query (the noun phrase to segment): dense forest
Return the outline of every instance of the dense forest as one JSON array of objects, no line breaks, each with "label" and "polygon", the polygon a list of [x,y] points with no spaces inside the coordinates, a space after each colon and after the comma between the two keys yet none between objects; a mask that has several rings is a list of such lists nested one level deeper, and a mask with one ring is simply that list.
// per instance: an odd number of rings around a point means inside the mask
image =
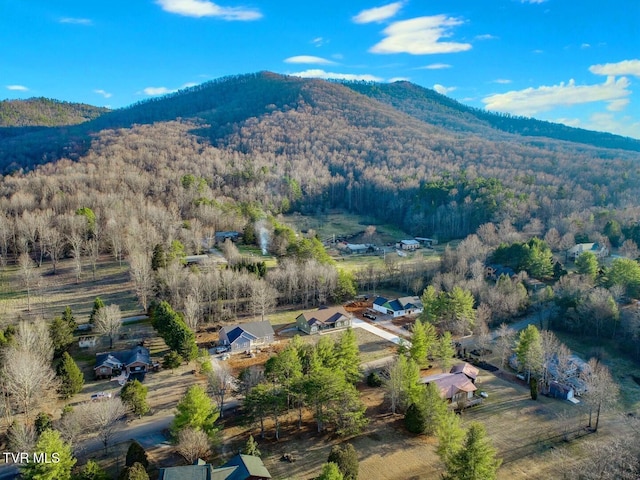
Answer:
[{"label": "dense forest", "polygon": [[[47,160],[66,158],[80,162],[75,165],[63,162],[64,168],[81,171],[90,163],[100,170],[115,161],[122,175],[137,184],[148,178],[152,185],[134,190],[152,197],[162,178],[172,181],[187,173],[202,179],[206,187],[199,204],[226,198],[242,204],[254,204],[273,214],[295,211],[320,214],[335,207],[356,213],[376,215],[381,221],[396,224],[413,235],[459,238],[475,231],[482,223],[508,221],[520,230],[532,222],[544,229],[554,228],[560,232],[589,230],[588,223],[605,223],[613,217],[625,225],[636,221],[640,169],[636,152],[602,148],[539,137],[534,143],[521,136],[494,130],[486,123],[479,123],[471,111],[452,110],[450,99],[432,108],[433,124],[354,91],[355,86],[262,73],[223,79],[114,111],[84,124],[15,136],[0,141],[0,157],[6,169],[17,172]],[[417,87],[404,83],[375,87],[394,95],[403,105]],[[5,178],[5,198],[11,198],[12,186],[22,175]],[[62,168],[50,164],[43,171]],[[375,88],[364,83],[357,88]]]}]

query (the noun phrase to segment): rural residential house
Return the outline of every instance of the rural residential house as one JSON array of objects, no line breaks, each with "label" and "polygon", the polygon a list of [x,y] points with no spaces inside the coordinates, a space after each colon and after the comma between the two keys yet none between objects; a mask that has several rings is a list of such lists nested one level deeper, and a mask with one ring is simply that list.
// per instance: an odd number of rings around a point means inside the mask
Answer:
[{"label": "rural residential house", "polygon": [[393,315],[394,318],[406,315],[422,313],[423,309],[423,305],[419,297],[413,296],[403,297],[391,300],[378,296],[373,303],[373,310],[386,314]]},{"label": "rural residential house", "polygon": [[268,321],[263,321],[259,322],[253,322],[232,326],[228,326],[222,327],[219,333],[220,345],[228,346],[231,353],[235,353],[245,351],[250,351],[253,349],[271,344],[274,340],[275,333],[271,325]]},{"label": "rural residential house", "polygon": [[445,373],[427,376],[421,379],[421,383],[427,385],[434,382],[439,389],[442,397],[451,403],[456,403],[462,400],[468,400],[472,398],[477,389],[475,382],[479,373],[478,369],[467,363],[463,363],[453,366],[449,373]]},{"label": "rural residential house", "polygon": [[396,243],[396,248],[400,249],[401,250],[407,250],[411,251],[414,250],[419,249],[421,245],[419,241],[414,239],[410,239],[408,240],[402,240]]},{"label": "rural residential house", "polygon": [[309,334],[315,334],[327,329],[337,329],[350,327],[352,322],[352,316],[341,306],[339,307],[327,307],[321,308],[316,311],[303,313],[296,318],[296,325],[299,330]]},{"label": "rural residential house", "polygon": [[96,378],[109,378],[122,373],[131,374],[143,374],[150,370],[151,365],[150,354],[148,349],[142,346],[138,346],[130,350],[100,353],[96,354],[96,365],[94,368]]},{"label": "rural residential house", "polygon": [[603,258],[609,255],[609,250],[605,246],[601,246],[597,243],[581,243],[575,245],[566,251],[567,258],[575,261],[581,254],[588,251],[592,253],[598,258]]},{"label": "rural residential house", "polygon": [[250,455],[238,454],[232,458],[226,463],[219,467],[214,467],[199,459],[192,465],[161,468],[159,474],[159,480],[267,480],[271,478],[270,474],[259,457]]}]

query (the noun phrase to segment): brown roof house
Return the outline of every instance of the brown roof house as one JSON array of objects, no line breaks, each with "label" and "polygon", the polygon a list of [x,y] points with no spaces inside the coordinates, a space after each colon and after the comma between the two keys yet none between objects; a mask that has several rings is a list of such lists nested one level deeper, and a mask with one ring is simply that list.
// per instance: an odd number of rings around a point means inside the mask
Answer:
[{"label": "brown roof house", "polygon": [[456,403],[462,400],[467,400],[472,398],[474,393],[477,389],[475,382],[479,373],[478,369],[467,363],[461,363],[452,367],[450,373],[445,373],[427,376],[421,379],[421,383],[426,384],[435,383],[439,389],[442,397],[452,403]]},{"label": "brown roof house", "polygon": [[236,325],[222,327],[219,333],[219,339],[221,344],[229,347],[230,353],[235,353],[245,351],[250,351],[253,349],[271,344],[274,340],[275,333],[269,321],[262,321],[260,322],[253,322]]},{"label": "brown roof house", "polygon": [[219,467],[214,467],[200,459],[192,465],[165,468],[161,468],[159,474],[159,480],[268,480],[272,478],[270,474],[259,457],[250,455],[238,454],[232,458],[226,463]]},{"label": "brown roof house", "polygon": [[145,374],[151,365],[150,354],[148,349],[142,346],[136,346],[134,349],[128,350],[100,353],[96,354],[96,365],[94,368],[96,378],[107,378],[124,373],[128,375],[135,374],[139,379],[143,379]]},{"label": "brown roof house", "polygon": [[352,316],[341,306],[339,307],[324,307],[312,312],[306,312],[299,315],[296,319],[296,325],[299,330],[309,334],[316,334],[324,330],[346,328],[350,327],[352,322]]}]

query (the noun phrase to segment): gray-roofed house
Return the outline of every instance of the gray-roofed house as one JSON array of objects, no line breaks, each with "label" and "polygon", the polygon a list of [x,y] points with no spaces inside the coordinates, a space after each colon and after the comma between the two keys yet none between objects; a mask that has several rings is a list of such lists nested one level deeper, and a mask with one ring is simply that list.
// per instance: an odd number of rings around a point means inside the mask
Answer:
[{"label": "gray-roofed house", "polygon": [[393,315],[394,318],[406,315],[422,313],[423,309],[423,305],[419,297],[415,296],[408,296],[390,300],[384,297],[378,297],[374,300],[372,308],[376,311],[386,314]]},{"label": "gray-roofed house", "polygon": [[402,240],[396,243],[396,248],[402,250],[406,250],[410,251],[418,249],[422,246],[421,245],[419,241],[413,239],[410,239],[406,240]]},{"label": "gray-roofed house", "polygon": [[109,378],[120,373],[135,374],[143,374],[147,372],[152,364],[151,362],[149,350],[142,346],[136,346],[135,348],[128,350],[109,352],[105,352],[96,354],[96,363],[94,370],[96,378]]},{"label": "gray-roofed house", "polygon": [[199,459],[192,465],[161,468],[159,474],[159,480],[267,480],[271,478],[270,474],[259,457],[250,455],[239,454],[220,467],[215,468],[211,465]]},{"label": "gray-roofed house", "polygon": [[255,348],[271,344],[274,340],[275,333],[271,325],[268,321],[263,321],[259,322],[253,322],[230,326],[222,327],[219,333],[219,338],[222,345],[228,346],[231,353],[235,353],[243,351],[250,351]]},{"label": "gray-roofed house", "polygon": [[337,307],[329,307],[321,308],[313,312],[306,312],[299,315],[296,319],[296,325],[299,330],[309,334],[315,334],[327,329],[337,329],[350,327],[352,322],[352,316],[341,306]]}]

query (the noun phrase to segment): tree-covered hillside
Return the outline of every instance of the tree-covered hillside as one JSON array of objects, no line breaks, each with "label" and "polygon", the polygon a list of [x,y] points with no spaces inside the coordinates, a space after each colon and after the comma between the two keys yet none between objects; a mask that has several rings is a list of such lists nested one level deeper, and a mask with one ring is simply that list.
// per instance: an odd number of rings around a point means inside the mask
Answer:
[{"label": "tree-covered hillside", "polygon": [[109,109],[85,104],[65,102],[41,97],[24,100],[10,100],[0,101],[0,127],[12,127],[61,126],[77,124],[92,120],[109,111]]},{"label": "tree-covered hillside", "polygon": [[[435,93],[427,103],[409,102],[431,114],[432,122],[401,110],[338,83],[261,73],[218,80],[109,113],[81,125],[48,129],[8,138],[0,142],[0,159],[5,169],[15,170],[62,158],[91,163],[102,169],[102,164],[117,161],[119,176],[129,178],[132,171],[141,171],[155,180],[164,171],[198,176],[212,191],[195,202],[218,202],[220,196],[273,213],[293,211],[318,214],[334,208],[377,217],[416,235],[449,238],[466,236],[484,222],[507,220],[519,228],[534,219],[544,226],[555,226],[579,213],[600,210],[624,212],[635,207],[640,190],[640,156],[635,152],[601,148],[540,137],[523,141],[523,136],[497,131],[474,118],[471,112],[455,112],[450,99],[440,104]],[[430,91],[397,84],[394,89],[428,95]],[[149,185],[140,191],[153,191]]]},{"label": "tree-covered hillside", "polygon": [[345,82],[344,85],[362,94],[376,99],[426,122],[442,126],[456,131],[471,132],[484,135],[494,139],[500,139],[500,131],[524,136],[544,137],[591,145],[599,147],[640,151],[640,140],[608,133],[592,131],[526,117],[495,113],[467,106],[434,91],[405,81],[388,84],[368,82]]}]

